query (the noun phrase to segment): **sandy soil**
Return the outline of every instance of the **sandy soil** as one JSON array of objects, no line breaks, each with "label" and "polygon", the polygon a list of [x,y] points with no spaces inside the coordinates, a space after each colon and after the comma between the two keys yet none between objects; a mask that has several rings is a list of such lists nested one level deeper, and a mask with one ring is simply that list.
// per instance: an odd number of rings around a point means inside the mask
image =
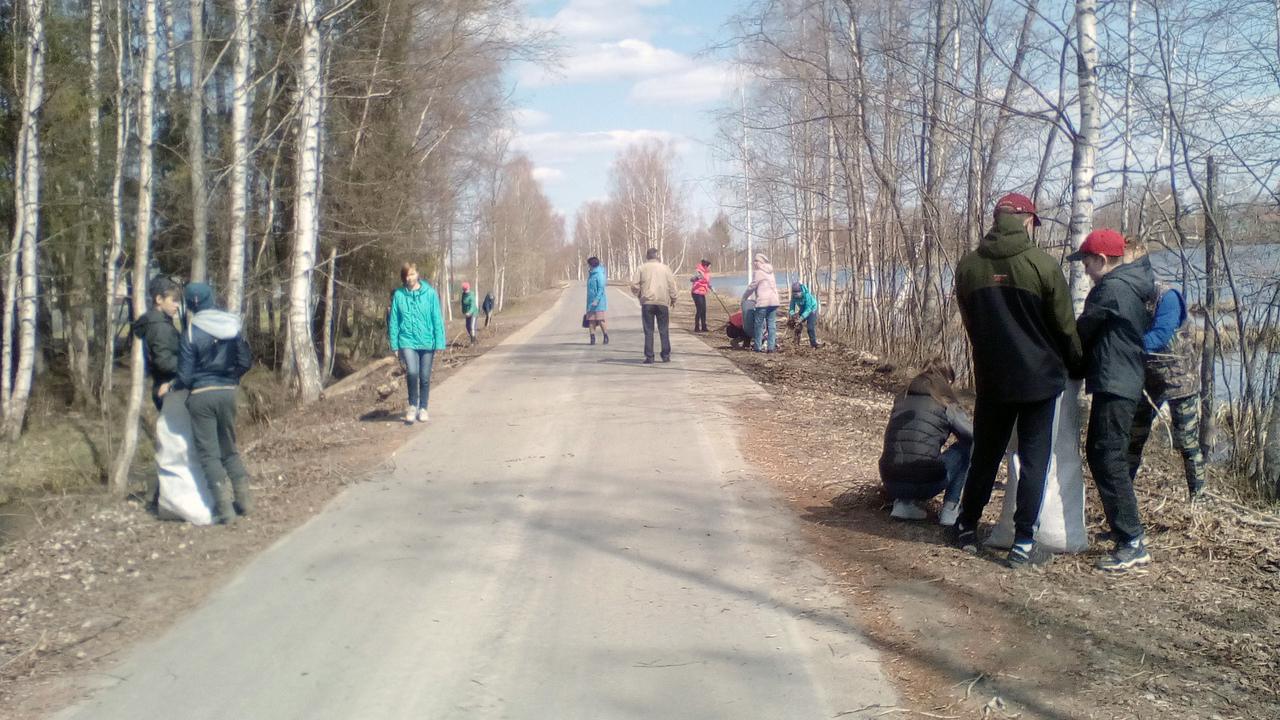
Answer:
[{"label": "sandy soil", "polygon": [[[1149,524],[1154,562],[1149,571],[1111,577],[1089,568],[1097,553],[1060,558],[1044,575],[1014,574],[989,557],[971,557],[945,546],[943,529],[932,522],[892,522],[874,469],[893,390],[904,377],[854,349],[828,345],[816,351],[792,345],[787,336],[780,352],[769,356],[729,350],[717,304],[712,302],[712,333],[704,336],[777,398],[742,440],[742,450],[775,481],[808,530],[811,552],[845,591],[902,692],[904,704],[883,714],[940,718],[1280,718],[1280,542],[1280,529],[1219,499],[1188,508],[1168,449],[1152,448],[1141,482],[1143,518]],[[137,502],[121,503],[99,496],[63,499],[39,531],[0,550],[0,718],[34,718],[69,702],[61,677],[101,667],[123,648],[160,633],[259,551],[312,516],[347,484],[378,475],[395,450],[414,433],[394,416],[403,407],[397,379],[391,369],[369,376],[361,389],[247,429],[242,435],[260,511],[231,528],[198,528],[154,520]],[[454,348],[436,363],[440,379],[550,306],[558,293],[547,293],[498,318],[476,348]],[[692,326],[692,306],[682,302],[673,317],[673,333]],[[1097,531],[1101,512],[1093,506],[1090,517]]]}]

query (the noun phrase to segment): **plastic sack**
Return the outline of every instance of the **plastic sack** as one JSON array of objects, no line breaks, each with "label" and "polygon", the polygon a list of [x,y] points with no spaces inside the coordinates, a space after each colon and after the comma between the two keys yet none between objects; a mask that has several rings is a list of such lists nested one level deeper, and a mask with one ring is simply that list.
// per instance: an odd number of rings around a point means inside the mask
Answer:
[{"label": "plastic sack", "polygon": [[186,405],[188,391],[169,391],[163,398],[162,408],[156,426],[156,458],[159,487],[158,515],[163,519],[181,519],[196,525],[208,525],[212,523],[211,501],[204,476],[195,453],[191,420]]},{"label": "plastic sack", "polygon": [[[1089,544],[1084,515],[1085,496],[1082,459],[1080,452],[1080,407],[1079,403],[1080,381],[1069,380],[1064,391],[1057,399],[1053,427],[1053,444],[1046,476],[1044,497],[1035,531],[1035,541],[1046,549],[1055,552],[1079,552],[1087,549]],[[1001,517],[985,543],[991,546],[1005,548],[1011,547],[1015,533],[1014,516],[1016,504],[1017,481],[1020,465],[1015,452],[1017,443],[1016,430],[1006,455],[1008,471]]]}]

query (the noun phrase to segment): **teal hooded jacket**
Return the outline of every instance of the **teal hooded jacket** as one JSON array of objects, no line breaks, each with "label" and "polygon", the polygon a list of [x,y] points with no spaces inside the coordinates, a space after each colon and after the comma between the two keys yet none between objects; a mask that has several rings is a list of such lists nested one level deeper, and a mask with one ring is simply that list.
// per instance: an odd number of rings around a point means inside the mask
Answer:
[{"label": "teal hooded jacket", "polygon": [[[818,310],[818,301],[805,285],[800,283],[800,293],[792,293],[789,307],[788,314],[795,314],[802,320],[807,319],[809,315]],[[797,314],[797,306],[799,306],[799,311]]]},{"label": "teal hooded jacket", "polygon": [[389,344],[393,352],[402,349],[427,350],[442,350],[445,346],[446,333],[438,297],[433,288],[420,280],[418,290],[411,290],[402,286],[393,293],[388,321]]}]

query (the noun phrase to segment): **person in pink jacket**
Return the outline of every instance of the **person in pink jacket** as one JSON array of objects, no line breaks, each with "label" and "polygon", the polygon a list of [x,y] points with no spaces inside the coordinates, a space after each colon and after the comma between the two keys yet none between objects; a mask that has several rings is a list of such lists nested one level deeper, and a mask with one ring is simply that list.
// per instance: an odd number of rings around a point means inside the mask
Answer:
[{"label": "person in pink jacket", "polygon": [[[756,306],[755,315],[753,349],[757,352],[773,352],[776,347],[776,312],[780,302],[780,296],[776,284],[773,268],[765,254],[761,253],[755,256],[753,264],[754,271],[752,280],[741,298],[745,301],[754,295]],[[767,350],[762,334],[767,330]]]},{"label": "person in pink jacket", "polygon": [[691,295],[695,305],[694,332],[707,332],[706,313],[706,295],[710,288],[709,272],[710,262],[704,258],[695,269],[694,274],[690,279],[692,284]]}]

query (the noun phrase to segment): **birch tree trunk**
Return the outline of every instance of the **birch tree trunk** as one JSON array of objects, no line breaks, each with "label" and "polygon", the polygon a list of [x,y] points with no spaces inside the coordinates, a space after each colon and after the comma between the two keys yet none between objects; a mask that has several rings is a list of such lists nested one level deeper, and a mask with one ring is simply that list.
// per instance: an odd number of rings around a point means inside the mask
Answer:
[{"label": "birch tree trunk", "polygon": [[[111,190],[112,225],[112,241],[106,257],[104,290],[105,310],[102,332],[103,359],[102,378],[99,389],[99,402],[105,406],[113,388],[115,360],[116,332],[114,317],[119,279],[118,274],[120,261],[123,250],[123,175],[126,159],[127,144],[130,122],[128,95],[125,89],[124,74],[125,53],[116,52],[116,133],[115,160]],[[117,47],[125,47],[125,0],[118,0],[116,37]]]},{"label": "birch tree trunk", "polygon": [[[155,130],[154,116],[158,46],[157,41],[157,0],[143,0],[143,29],[145,41],[140,83],[138,114],[139,157],[138,162],[138,194],[136,214],[133,280],[133,309],[135,318],[146,313],[148,303],[147,292],[152,215]],[[126,416],[124,422],[125,433],[109,478],[109,487],[113,492],[122,493],[127,489],[128,474],[137,446],[141,408],[146,380],[142,341],[137,338],[132,338],[131,388]]]},{"label": "birch tree trunk", "polygon": [[101,142],[100,134],[101,98],[102,15],[102,0],[90,0],[89,81],[90,98],[89,117],[90,143],[91,159],[96,188],[97,174],[100,168]]},{"label": "birch tree trunk", "polygon": [[[11,255],[10,276],[15,282],[6,282],[4,346],[4,415],[0,435],[15,441],[21,434],[31,388],[36,348],[36,326],[39,296],[37,240],[40,204],[39,110],[43,102],[45,49],[44,0],[26,0],[26,26],[25,30],[26,60],[17,156],[15,167],[15,217],[12,251],[20,256],[20,287],[19,291],[17,257]],[[17,365],[11,393],[7,387],[13,360],[13,334],[17,330]],[[11,327],[14,312],[17,319],[17,328]]]},{"label": "birch tree trunk", "polygon": [[187,130],[192,194],[192,242],[191,281],[198,282],[207,282],[208,250],[207,240],[208,228],[207,210],[208,204],[208,194],[205,166],[204,96],[205,92],[204,71],[204,0],[189,0],[190,26],[190,89],[188,126]]},{"label": "birch tree trunk", "polygon": [[244,309],[244,278],[247,250],[249,150],[248,130],[251,96],[250,78],[252,62],[251,40],[255,14],[253,0],[234,0],[234,33],[235,57],[232,79],[232,115],[231,130],[232,160],[230,190],[230,235],[228,247],[227,309],[234,314],[242,314]]},{"label": "birch tree trunk", "polygon": [[[1076,0],[1077,64],[1077,80],[1080,103],[1080,122],[1074,141],[1072,164],[1072,201],[1068,240],[1070,247],[1078,249],[1092,228],[1094,202],[1093,196],[1096,150],[1098,142],[1098,104],[1096,85],[1096,70],[1098,55],[1096,40],[1096,0]],[[1088,279],[1079,263],[1073,263],[1071,270],[1071,289],[1073,302],[1077,315],[1081,311],[1089,288]]]},{"label": "birch tree trunk", "polygon": [[322,387],[312,328],[312,283],[318,246],[320,164],[321,56],[320,14],[315,0],[299,0],[299,11],[303,25],[302,66],[299,81],[297,152],[295,181],[294,242],[290,284],[289,333],[299,396],[304,403],[313,402],[319,398]]}]

